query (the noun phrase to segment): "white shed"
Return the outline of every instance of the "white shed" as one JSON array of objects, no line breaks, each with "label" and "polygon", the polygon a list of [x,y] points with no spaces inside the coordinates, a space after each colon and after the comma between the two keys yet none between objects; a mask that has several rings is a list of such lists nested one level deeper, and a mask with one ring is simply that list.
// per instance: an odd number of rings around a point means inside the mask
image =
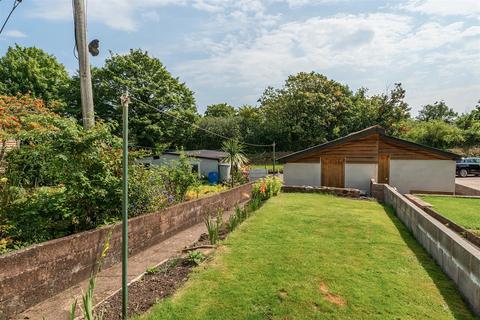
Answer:
[{"label": "white shed", "polygon": [[[218,174],[220,182],[228,179],[230,174],[230,165],[222,162],[227,156],[227,153],[215,150],[188,150],[183,152],[183,154],[188,157],[194,171],[198,172],[202,177],[208,177],[209,172],[215,172]],[[182,152],[178,151],[167,151],[160,155],[148,157],[138,160],[138,162],[151,165],[167,165],[173,161],[177,161],[179,158]]]}]

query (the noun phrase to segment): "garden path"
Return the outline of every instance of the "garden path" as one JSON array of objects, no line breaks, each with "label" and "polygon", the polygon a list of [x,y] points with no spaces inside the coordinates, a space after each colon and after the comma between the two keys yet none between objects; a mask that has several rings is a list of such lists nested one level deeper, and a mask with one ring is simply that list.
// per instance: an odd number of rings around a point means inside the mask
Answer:
[{"label": "garden path", "polygon": [[[176,255],[183,249],[199,239],[201,234],[207,232],[204,223],[199,223],[133,256],[129,257],[128,274],[128,279],[129,283],[141,278],[148,268],[156,266]],[[71,304],[77,299],[80,308],[82,299],[81,294],[83,289],[84,293],[89,284],[87,279],[36,305],[17,315],[15,319],[25,319],[68,320]],[[121,262],[100,272],[97,276],[95,291],[95,296],[96,306],[112,295],[121,290]],[[224,219],[227,219],[231,212],[225,212]]]}]

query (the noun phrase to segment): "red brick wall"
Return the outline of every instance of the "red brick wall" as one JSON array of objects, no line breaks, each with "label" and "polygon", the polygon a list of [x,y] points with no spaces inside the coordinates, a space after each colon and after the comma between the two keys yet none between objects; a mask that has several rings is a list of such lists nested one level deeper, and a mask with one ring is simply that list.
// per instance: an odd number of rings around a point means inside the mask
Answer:
[{"label": "red brick wall", "polygon": [[[38,244],[0,257],[0,320],[20,312],[35,304],[40,302],[89,277],[94,267],[108,232],[112,230],[110,246],[104,267],[108,267],[121,261],[121,224],[113,225]],[[179,204],[155,213],[129,219],[129,254],[133,255],[195,224],[202,222],[204,215],[208,212],[215,212],[219,207],[227,210],[233,208],[235,204],[248,200],[251,196],[252,185],[248,184],[208,197]]]}]

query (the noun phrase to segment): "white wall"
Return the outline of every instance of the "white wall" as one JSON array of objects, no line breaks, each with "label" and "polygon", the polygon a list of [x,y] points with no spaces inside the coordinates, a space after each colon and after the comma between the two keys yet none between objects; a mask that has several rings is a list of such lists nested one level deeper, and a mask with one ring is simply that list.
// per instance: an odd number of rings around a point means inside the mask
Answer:
[{"label": "white wall", "polygon": [[412,190],[430,191],[453,192],[455,191],[455,167],[456,165],[454,160],[390,160],[390,180],[389,184],[397,189],[401,194],[408,193]]},{"label": "white wall", "polygon": [[284,185],[293,185],[304,186],[302,185],[311,186],[321,186],[321,165],[320,161],[317,163],[286,163],[283,170],[284,174]]},{"label": "white wall", "polygon": [[[188,158],[189,162],[193,165],[194,164],[198,164],[199,168],[199,174],[203,176],[208,177],[208,172],[215,172],[219,173],[218,162],[217,160],[191,157],[192,158]],[[169,165],[173,162],[179,160],[179,156],[170,154],[163,154],[157,160],[152,157],[147,157],[143,159],[138,160],[138,162],[143,163],[148,163],[152,165]]]},{"label": "white wall", "polygon": [[197,162],[198,160],[200,163],[199,170],[201,175],[208,177],[208,173],[213,172],[217,172],[219,175],[219,170],[218,166],[219,162],[216,160],[207,159],[201,158],[197,158]]},{"label": "white wall", "polygon": [[367,164],[345,163],[345,187],[350,188],[355,188],[360,190],[366,193],[369,192],[370,186],[370,181],[373,177],[373,179],[377,180],[377,164]]}]

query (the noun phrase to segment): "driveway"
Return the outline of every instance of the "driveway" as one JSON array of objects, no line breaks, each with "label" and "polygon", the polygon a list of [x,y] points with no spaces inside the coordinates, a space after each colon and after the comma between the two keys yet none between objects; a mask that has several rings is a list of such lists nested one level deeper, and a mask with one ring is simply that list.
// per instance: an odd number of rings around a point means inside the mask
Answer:
[{"label": "driveway", "polygon": [[465,178],[456,178],[456,183],[472,188],[476,189],[480,191],[480,177],[467,177]]}]

